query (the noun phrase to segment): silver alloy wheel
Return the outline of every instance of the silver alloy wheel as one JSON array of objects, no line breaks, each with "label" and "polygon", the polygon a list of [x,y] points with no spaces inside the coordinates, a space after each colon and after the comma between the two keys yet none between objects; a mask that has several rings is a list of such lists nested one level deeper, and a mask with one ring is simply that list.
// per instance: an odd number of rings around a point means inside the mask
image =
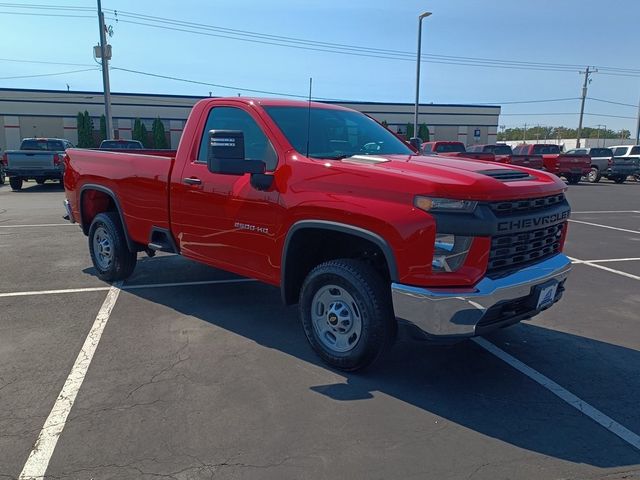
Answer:
[{"label": "silver alloy wheel", "polygon": [[113,258],[113,239],[107,230],[103,226],[98,226],[95,231],[93,237],[93,248],[96,261],[102,270],[108,270],[112,264]]},{"label": "silver alloy wheel", "polygon": [[316,334],[323,345],[334,352],[345,353],[355,348],[362,334],[362,320],[360,311],[354,299],[344,288],[334,285],[326,285],[319,289],[314,296],[311,305],[311,317]]},{"label": "silver alloy wheel", "polygon": [[599,172],[597,168],[594,167],[593,166],[587,175],[587,180],[591,183],[595,183],[597,179],[598,175]]}]

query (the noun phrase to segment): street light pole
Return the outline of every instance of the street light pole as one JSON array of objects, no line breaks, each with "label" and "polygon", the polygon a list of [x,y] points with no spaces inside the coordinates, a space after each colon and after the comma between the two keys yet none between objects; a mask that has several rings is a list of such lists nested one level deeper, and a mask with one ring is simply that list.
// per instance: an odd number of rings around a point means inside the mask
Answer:
[{"label": "street light pole", "polygon": [[417,138],[418,134],[419,110],[420,77],[421,58],[422,30],[422,20],[432,14],[431,12],[425,12],[420,14],[418,18],[418,41],[417,48],[416,71],[416,89],[415,98],[414,121],[414,128],[413,137]]}]

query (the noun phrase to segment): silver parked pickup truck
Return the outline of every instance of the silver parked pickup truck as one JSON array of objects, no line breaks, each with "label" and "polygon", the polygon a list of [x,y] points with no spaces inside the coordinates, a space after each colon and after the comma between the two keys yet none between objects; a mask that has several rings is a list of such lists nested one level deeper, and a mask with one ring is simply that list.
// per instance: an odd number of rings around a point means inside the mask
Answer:
[{"label": "silver parked pickup truck", "polygon": [[624,183],[628,175],[633,175],[638,168],[636,160],[629,158],[622,158],[615,155],[614,148],[606,148],[593,147],[589,148],[582,148],[570,150],[568,154],[585,154],[591,156],[591,171],[585,177],[591,183],[597,183],[603,177],[618,183]]},{"label": "silver parked pickup truck", "polygon": [[55,138],[24,138],[19,150],[8,150],[3,154],[2,161],[11,186],[14,191],[21,190],[23,181],[34,179],[38,184],[42,184],[47,180],[57,180],[62,182],[64,167],[63,157],[66,149],[74,147],[68,140]]}]

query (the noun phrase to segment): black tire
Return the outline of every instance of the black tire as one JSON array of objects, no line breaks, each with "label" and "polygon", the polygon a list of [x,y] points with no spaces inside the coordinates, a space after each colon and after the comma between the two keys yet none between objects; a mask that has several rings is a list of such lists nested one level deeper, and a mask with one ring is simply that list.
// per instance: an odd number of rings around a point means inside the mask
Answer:
[{"label": "black tire", "polygon": [[[119,215],[115,212],[105,212],[97,215],[91,224],[88,237],[89,241],[89,250],[93,264],[99,278],[108,282],[123,280],[129,277],[135,268],[137,260],[137,252],[131,252],[127,245],[126,239]],[[99,240],[107,238],[107,243]]]},{"label": "black tire", "polygon": [[[361,261],[349,259],[339,259],[326,262],[316,267],[307,275],[301,290],[299,305],[299,313],[306,336],[313,349],[326,363],[335,368],[346,371],[361,370],[375,362],[392,344],[397,330],[391,299],[390,288],[374,268]],[[336,327],[341,327],[344,322],[334,315],[335,325],[332,321],[331,310],[315,311],[316,318],[326,318],[326,322],[314,322],[313,308],[319,306],[319,301],[315,299],[323,290],[329,292],[329,296],[338,290],[347,292],[353,301],[349,308],[349,318],[353,316],[352,325],[357,317],[360,327],[357,337],[354,327],[341,337],[349,337],[347,342],[353,338],[353,345],[348,345],[349,351],[338,351],[327,345],[333,333],[329,330]],[[327,331],[322,335],[318,330],[317,323],[323,323]],[[335,301],[332,306],[340,303]]]},{"label": "black tire", "polygon": [[36,183],[39,185],[43,185],[45,183],[45,179],[36,179]]},{"label": "black tire", "polygon": [[0,185],[3,185],[5,182],[6,176],[4,170],[0,170]]},{"label": "black tire", "polygon": [[567,182],[571,185],[575,185],[579,183],[581,179],[581,175],[571,175],[567,176]]},{"label": "black tire", "polygon": [[598,183],[601,179],[601,174],[598,168],[594,166],[592,166],[590,171],[584,178],[590,183]]},{"label": "black tire", "polygon": [[12,189],[12,190],[17,191],[21,190],[23,185],[23,179],[19,177],[10,177],[9,180],[10,185]]},{"label": "black tire", "polygon": [[627,177],[625,176],[619,176],[615,178],[614,181],[617,184],[623,184],[626,180]]}]

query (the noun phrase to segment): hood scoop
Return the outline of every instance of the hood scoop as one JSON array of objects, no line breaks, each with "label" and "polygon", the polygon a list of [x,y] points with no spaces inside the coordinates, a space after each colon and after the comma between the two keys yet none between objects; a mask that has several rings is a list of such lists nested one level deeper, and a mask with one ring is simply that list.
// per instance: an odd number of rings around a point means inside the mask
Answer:
[{"label": "hood scoop", "polygon": [[342,160],[343,163],[371,164],[375,164],[389,162],[390,160],[383,157],[379,157],[371,155],[353,155]]},{"label": "hood scoop", "polygon": [[531,179],[536,179],[527,173],[518,170],[506,169],[492,169],[488,170],[484,170],[478,171],[476,173],[488,176],[497,180],[505,182],[516,181],[530,180]]}]

